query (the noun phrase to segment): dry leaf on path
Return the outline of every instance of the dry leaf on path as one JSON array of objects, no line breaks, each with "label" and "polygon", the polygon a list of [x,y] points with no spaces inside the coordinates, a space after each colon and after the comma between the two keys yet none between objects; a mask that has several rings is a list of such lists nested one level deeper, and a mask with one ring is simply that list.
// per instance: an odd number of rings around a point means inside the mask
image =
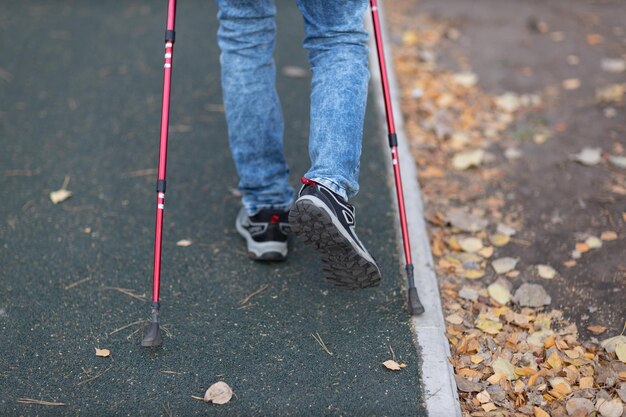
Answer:
[{"label": "dry leaf on path", "polygon": [[564,89],[567,90],[575,90],[579,88],[581,84],[581,83],[580,79],[575,78],[571,78],[569,79],[563,80],[562,84]]},{"label": "dry leaf on path", "polygon": [[584,165],[589,166],[593,166],[598,164],[601,160],[602,149],[598,148],[584,147],[578,154],[574,154],[570,155],[570,159],[579,162]]},{"label": "dry leaf on path", "polygon": [[488,292],[490,297],[497,302],[502,305],[506,305],[511,299],[511,294],[509,290],[505,286],[498,282],[495,282],[488,286]]},{"label": "dry leaf on path", "polygon": [[589,249],[597,249],[602,247],[602,240],[594,236],[591,236],[586,239],[584,243],[588,246]]},{"label": "dry leaf on path", "polygon": [[615,347],[615,352],[617,356],[620,361],[626,364],[626,343],[622,343],[618,342]]},{"label": "dry leaf on path", "polygon": [[626,169],[626,157],[610,155],[608,158],[609,162],[614,166],[618,168],[625,169]]},{"label": "dry leaf on path", "polygon": [[224,404],[230,401],[233,395],[233,392],[229,385],[222,381],[219,381],[209,387],[205,393],[204,398],[204,402],[211,402],[214,404]]},{"label": "dry leaf on path", "polygon": [[591,325],[587,326],[587,330],[588,330],[595,335],[598,335],[604,333],[607,329],[606,327],[599,325]]},{"label": "dry leaf on path", "polygon": [[400,364],[393,360],[388,360],[384,362],[383,363],[383,364],[387,369],[395,371],[400,371],[402,368]]},{"label": "dry leaf on path", "polygon": [[620,73],[626,71],[626,61],[623,59],[603,58],[601,62],[601,66],[603,71],[611,73]]},{"label": "dry leaf on path", "polygon": [[501,233],[497,233],[490,236],[489,239],[492,244],[497,247],[501,247],[507,245],[510,241],[510,236]]},{"label": "dry leaf on path", "polygon": [[73,193],[65,188],[69,185],[70,177],[66,176],[63,183],[62,187],[58,190],[50,192],[50,198],[53,204],[57,204],[62,202],[66,200],[71,197]]},{"label": "dry leaf on path", "polygon": [[296,66],[284,66],[281,71],[283,75],[293,78],[302,78],[308,76],[309,74],[308,70],[304,68]]},{"label": "dry leaf on path", "polygon": [[96,354],[96,356],[103,357],[109,357],[110,355],[110,350],[108,349],[103,349],[95,348]]},{"label": "dry leaf on path", "polygon": [[601,233],[600,239],[604,241],[612,241],[617,239],[618,237],[617,233],[613,231],[606,231]]},{"label": "dry leaf on path", "polygon": [[540,408],[535,406],[533,409],[534,417],[550,417],[550,413],[549,415],[547,412]]},{"label": "dry leaf on path", "polygon": [[601,342],[601,345],[607,352],[611,353],[615,352],[616,347],[618,343],[625,344],[626,344],[626,336],[622,335],[617,336],[606,339]]},{"label": "dry leaf on path", "polygon": [[497,274],[504,274],[513,270],[515,267],[518,261],[517,259],[509,257],[505,257],[497,259],[492,262],[492,266],[494,270]]},{"label": "dry leaf on path", "polygon": [[192,241],[188,239],[183,239],[176,242],[176,245],[180,247],[187,247],[191,245],[192,243]]},{"label": "dry leaf on path", "polygon": [[511,362],[501,357],[500,357],[493,361],[491,365],[494,371],[494,373],[498,373],[503,375],[510,381],[518,379],[518,375],[515,372],[515,367],[511,363]]},{"label": "dry leaf on path", "polygon": [[622,403],[620,399],[615,398],[611,400],[599,399],[596,404],[596,409],[602,417],[621,417],[623,413],[623,407]]},{"label": "dry leaf on path", "polygon": [[522,306],[529,307],[539,307],[551,304],[551,298],[541,285],[525,283],[518,288],[513,297],[513,301],[514,301]]},{"label": "dry leaf on path", "polygon": [[456,169],[461,171],[469,169],[471,167],[477,167],[481,165],[484,160],[485,154],[484,150],[479,149],[474,150],[465,151],[455,154],[452,161],[452,166]]},{"label": "dry leaf on path", "polygon": [[481,239],[476,238],[472,237],[467,237],[469,238],[464,238],[459,240],[459,244],[462,250],[469,253],[473,253],[478,251],[483,248],[483,244]]},{"label": "dry leaf on path", "polygon": [[537,270],[540,277],[546,279],[553,279],[556,275],[556,270],[550,266],[548,265],[537,265]]}]

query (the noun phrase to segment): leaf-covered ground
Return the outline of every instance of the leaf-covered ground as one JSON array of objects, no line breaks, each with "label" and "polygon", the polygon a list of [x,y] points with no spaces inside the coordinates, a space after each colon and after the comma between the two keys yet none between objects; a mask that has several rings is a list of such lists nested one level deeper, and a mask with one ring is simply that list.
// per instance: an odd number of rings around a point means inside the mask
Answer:
[{"label": "leaf-covered ground", "polygon": [[432,250],[439,278],[447,330],[462,408],[464,415],[622,416],[626,399],[625,282],[626,191],[624,102],[626,90],[626,25],[614,16],[626,13],[626,6],[616,2],[552,2],[548,4],[478,1],[469,9],[466,1],[391,2],[386,9],[394,50],[394,62],[402,94],[402,110],[425,201]]}]

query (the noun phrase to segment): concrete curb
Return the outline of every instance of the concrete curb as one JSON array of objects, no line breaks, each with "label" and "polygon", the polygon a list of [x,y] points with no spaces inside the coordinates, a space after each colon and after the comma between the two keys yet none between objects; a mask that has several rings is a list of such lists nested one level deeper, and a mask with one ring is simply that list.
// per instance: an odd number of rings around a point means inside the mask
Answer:
[{"label": "concrete curb", "polygon": [[[448,342],[445,336],[445,327],[437,281],[425,223],[423,205],[417,177],[417,169],[409,148],[404,131],[402,115],[398,100],[400,96],[395,77],[390,54],[390,47],[385,41],[388,37],[386,30],[382,5],[378,3],[387,68],[389,85],[398,141],[398,148],[402,177],[408,226],[415,273],[415,283],[426,311],[423,315],[411,318],[415,333],[415,341],[422,359],[421,375],[424,393],[424,400],[430,417],[461,417],[461,413],[456,384],[452,367],[448,360],[450,353]],[[382,126],[386,126],[384,100],[380,86],[381,82],[373,35],[370,35],[370,59],[371,77],[375,87],[376,97]],[[396,201],[395,188],[391,160],[387,159],[389,181],[393,201]],[[402,244],[399,224],[396,225],[400,249]],[[366,19],[370,33],[372,33],[371,20]],[[388,153],[389,149],[386,140],[381,142]]]}]

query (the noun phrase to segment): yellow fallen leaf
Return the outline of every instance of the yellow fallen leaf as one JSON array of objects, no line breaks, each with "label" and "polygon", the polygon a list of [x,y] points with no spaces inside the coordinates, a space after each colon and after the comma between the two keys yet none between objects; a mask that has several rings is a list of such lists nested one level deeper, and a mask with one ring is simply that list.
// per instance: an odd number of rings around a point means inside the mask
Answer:
[{"label": "yellow fallen leaf", "polygon": [[493,245],[497,247],[500,247],[504,246],[509,243],[511,237],[501,233],[497,233],[495,234],[490,236],[490,240]]},{"label": "yellow fallen leaf", "polygon": [[591,376],[587,376],[589,377],[581,377],[579,381],[579,385],[580,389],[582,389],[593,388],[594,382],[594,378]]},{"label": "yellow fallen leaf", "polygon": [[602,247],[602,240],[594,236],[591,236],[586,239],[584,243],[588,246],[589,249],[597,249]]},{"label": "yellow fallen leaf", "polygon": [[453,156],[452,162],[452,166],[457,170],[465,170],[471,167],[476,167],[480,165],[483,161],[485,156],[485,152],[479,148],[475,150],[463,151]]},{"label": "yellow fallen leaf", "polygon": [[515,367],[507,360],[501,357],[500,357],[492,362],[491,366],[495,373],[499,373],[504,375],[509,381],[517,380],[518,376],[515,372]]},{"label": "yellow fallen leaf", "polygon": [[578,242],[580,243],[576,243],[575,247],[578,252],[582,254],[588,252],[590,248],[589,247],[586,243]]},{"label": "yellow fallen leaf", "polygon": [[599,325],[591,325],[586,328],[592,333],[595,335],[598,335],[604,333],[607,329],[606,327]]},{"label": "yellow fallen leaf", "polygon": [[383,364],[386,368],[394,371],[398,371],[402,369],[400,365],[396,361],[392,360],[388,360],[384,362],[383,363]]},{"label": "yellow fallen leaf", "polygon": [[556,270],[550,266],[548,265],[537,265],[537,270],[540,277],[546,279],[553,279],[556,275]]},{"label": "yellow fallen leaf", "polygon": [[459,324],[463,323],[463,318],[461,317],[457,314],[450,314],[452,315],[448,315],[445,319],[450,323],[458,325]]},{"label": "yellow fallen leaf", "polygon": [[557,352],[553,352],[547,360],[547,363],[554,369],[558,371],[562,368],[562,361],[558,353]]},{"label": "yellow fallen leaf", "polygon": [[471,355],[470,358],[470,362],[471,360],[472,364],[478,364],[484,361],[484,357],[481,355]]},{"label": "yellow fallen leaf", "polygon": [[488,247],[484,247],[477,252],[478,254],[484,258],[489,258],[493,255],[494,251],[494,248],[491,246],[486,246]]},{"label": "yellow fallen leaf", "polygon": [[616,240],[618,237],[617,233],[613,231],[606,231],[601,233],[600,239],[604,241],[609,241]]},{"label": "yellow fallen leaf", "polygon": [[588,34],[586,38],[588,44],[591,45],[595,45],[600,44],[604,42],[604,38],[602,35],[598,34]]},{"label": "yellow fallen leaf", "polygon": [[57,204],[66,200],[72,196],[72,192],[65,189],[61,189],[54,191],[50,192],[50,198],[53,204]]},{"label": "yellow fallen leaf", "polygon": [[504,377],[505,379],[505,375],[501,373],[495,373],[495,374],[488,378],[487,381],[492,385],[498,384]]},{"label": "yellow fallen leaf", "polygon": [[484,270],[476,270],[472,269],[470,270],[466,270],[464,273],[464,277],[468,279],[476,279],[480,278],[484,276],[485,272]]},{"label": "yellow fallen leaf", "polygon": [[204,398],[204,402],[211,402],[214,404],[225,404],[230,401],[233,395],[233,392],[229,385],[222,381],[219,381],[209,387],[205,393]]},{"label": "yellow fallen leaf", "polygon": [[481,392],[480,392],[476,395],[476,399],[482,404],[484,404],[490,402],[491,400],[489,393],[485,390]]},{"label": "yellow fallen leaf", "polygon": [[492,402],[485,404],[484,404],[480,407],[486,412],[488,412],[496,410],[497,408],[494,403],[490,403]]},{"label": "yellow fallen leaf", "polygon": [[618,358],[621,362],[626,363],[626,343],[617,343],[615,346],[615,352]]},{"label": "yellow fallen leaf", "polygon": [[576,78],[571,78],[569,79],[563,80],[562,84],[564,89],[569,90],[575,90],[579,88],[581,84],[580,80]]},{"label": "yellow fallen leaf", "polygon": [[481,239],[472,237],[467,237],[469,238],[460,239],[459,244],[462,250],[469,253],[473,253],[478,251],[483,248],[483,244]]},{"label": "yellow fallen leaf", "polygon": [[96,354],[96,356],[102,357],[106,357],[110,356],[110,350],[108,349],[103,349],[95,348]]},{"label": "yellow fallen leaf", "polygon": [[540,408],[535,406],[533,409],[534,417],[550,417],[550,416],[547,412]]},{"label": "yellow fallen leaf", "polygon": [[490,334],[497,334],[502,329],[503,325],[502,323],[491,320],[487,318],[482,314],[479,315],[475,322],[475,326],[484,332]]},{"label": "yellow fallen leaf", "polygon": [[511,294],[508,289],[498,282],[495,282],[489,285],[487,289],[490,297],[498,303],[502,305],[506,305],[511,299]]},{"label": "yellow fallen leaf", "polygon": [[515,368],[515,373],[520,376],[531,376],[537,373],[537,371],[531,368],[527,367],[522,367],[520,368]]}]

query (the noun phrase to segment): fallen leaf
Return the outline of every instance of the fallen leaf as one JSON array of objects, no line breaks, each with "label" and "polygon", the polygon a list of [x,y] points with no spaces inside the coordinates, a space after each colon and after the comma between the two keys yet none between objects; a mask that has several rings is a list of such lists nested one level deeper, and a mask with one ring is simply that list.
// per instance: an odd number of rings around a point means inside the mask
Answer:
[{"label": "fallen leaf", "polygon": [[617,168],[626,169],[626,157],[622,156],[619,156],[609,155],[608,159],[611,164]]},{"label": "fallen leaf", "polygon": [[501,109],[509,113],[515,112],[521,105],[519,96],[516,93],[508,92],[504,94],[496,97],[495,100],[496,105]]},{"label": "fallen leaf", "polygon": [[214,404],[225,404],[229,402],[233,395],[233,392],[229,385],[222,381],[220,381],[210,386],[205,393],[204,398],[204,402],[211,402]]},{"label": "fallen leaf", "polygon": [[534,417],[550,417],[550,413],[549,415],[547,412],[540,408],[535,406],[533,409]]},{"label": "fallen leaf", "polygon": [[480,269],[467,269],[469,270],[465,270],[463,276],[468,279],[477,279],[481,278],[485,275],[485,271]]},{"label": "fallen leaf", "polygon": [[176,245],[182,247],[187,247],[191,245],[192,243],[192,241],[187,239],[183,239],[176,242]]},{"label": "fallen leaf", "polygon": [[456,375],[454,375],[457,387],[460,391],[465,392],[478,392],[484,389],[481,383],[473,382],[463,377]]},{"label": "fallen leaf", "polygon": [[496,410],[497,408],[494,403],[490,403],[492,402],[485,404],[481,405],[481,408],[486,412],[488,412]]},{"label": "fallen leaf", "polygon": [[589,247],[586,243],[577,242],[575,246],[576,247],[576,251],[580,254],[588,252],[590,248]]},{"label": "fallen leaf", "polygon": [[578,263],[574,260],[570,260],[566,261],[562,264],[568,268],[570,268],[576,265]]},{"label": "fallen leaf", "polygon": [[587,376],[589,377],[581,377],[579,381],[579,387],[582,389],[592,388],[594,384],[594,378],[591,376]]},{"label": "fallen leaf", "polygon": [[506,305],[511,299],[511,294],[508,289],[498,282],[495,282],[488,286],[488,292],[490,297],[497,302],[502,305]]},{"label": "fallen leaf", "polygon": [[581,84],[580,80],[576,78],[571,78],[569,79],[563,80],[562,84],[564,89],[569,90],[575,90],[579,88]]},{"label": "fallen leaf", "polygon": [[516,291],[513,297],[513,301],[525,307],[540,307],[544,305],[549,305],[551,302],[551,298],[541,285],[535,284],[523,283]]},{"label": "fallen leaf", "polygon": [[626,363],[626,343],[621,342],[618,342],[615,346],[615,352],[617,356],[617,357],[621,362]]},{"label": "fallen leaf", "polygon": [[476,74],[472,72],[461,72],[453,75],[453,80],[455,83],[467,88],[473,87],[477,84],[478,78]]},{"label": "fallen leaf", "polygon": [[607,58],[603,58],[601,62],[601,66],[603,71],[611,73],[620,73],[626,71],[626,61],[623,59]]},{"label": "fallen leaf", "polygon": [[469,238],[464,238],[460,240],[458,242],[462,250],[469,253],[473,253],[478,251],[483,248],[483,244],[481,239],[476,238],[472,237],[467,237]]},{"label": "fallen leaf", "polygon": [[501,357],[500,357],[492,362],[491,366],[495,372],[493,373],[498,373],[502,374],[510,381],[518,379],[518,375],[515,372],[515,367],[507,360]]},{"label": "fallen leaf", "polygon": [[523,157],[523,153],[518,148],[510,147],[512,148],[507,148],[504,153],[504,155],[507,159],[512,161],[515,160],[519,159]]},{"label": "fallen leaf", "polygon": [[455,154],[452,160],[452,165],[455,169],[460,171],[468,169],[471,167],[477,167],[481,165],[483,161],[485,156],[485,152],[479,148],[475,150],[465,151]]},{"label": "fallen leaf", "polygon": [[487,246],[489,247],[484,247],[478,251],[477,252],[478,254],[484,258],[489,258],[493,255],[494,251],[494,248],[491,246]]},{"label": "fallen leaf", "polygon": [[293,78],[302,78],[308,76],[309,74],[308,70],[304,68],[296,66],[284,66],[281,71],[283,75]]},{"label": "fallen leaf", "polygon": [[502,329],[503,325],[502,323],[492,320],[486,317],[482,314],[479,315],[475,322],[475,326],[479,329],[486,333],[491,334],[496,334]]},{"label": "fallen leaf", "polygon": [[588,246],[589,249],[597,249],[602,247],[602,241],[598,238],[594,236],[591,236],[586,239],[584,243]]},{"label": "fallen leaf", "polygon": [[492,262],[492,266],[494,270],[497,274],[504,274],[513,270],[515,267],[518,261],[517,259],[509,257],[505,257],[497,259]]},{"label": "fallen leaf", "polygon": [[383,363],[383,364],[386,368],[394,371],[398,371],[402,369],[400,365],[396,361],[392,360],[388,360],[384,362]]},{"label": "fallen leaf", "polygon": [[593,46],[594,45],[600,44],[604,42],[604,38],[602,35],[598,34],[588,34],[586,38],[588,44]]},{"label": "fallen leaf", "polygon": [[501,223],[500,222],[497,226],[497,233],[503,234],[510,237],[516,234],[517,231],[513,228],[505,224]]},{"label": "fallen leaf", "polygon": [[601,160],[602,149],[598,148],[584,147],[578,154],[574,154],[570,155],[570,158],[575,161],[579,162],[584,165],[591,166],[598,164]]},{"label": "fallen leaf", "polygon": [[595,97],[597,101],[602,102],[621,102],[624,94],[626,91],[626,84],[613,84],[596,90]]},{"label": "fallen leaf", "polygon": [[476,399],[482,404],[489,403],[491,400],[489,393],[485,390],[480,392],[476,395]]},{"label": "fallen leaf", "polygon": [[472,288],[465,286],[463,287],[462,287],[458,294],[460,297],[468,300],[475,301],[478,299],[479,295],[478,291]]},{"label": "fallen leaf", "polygon": [[617,233],[613,231],[606,231],[601,233],[600,239],[604,241],[612,241],[617,239],[618,237]]},{"label": "fallen leaf", "polygon": [[537,270],[540,277],[546,279],[553,279],[556,275],[556,270],[550,266],[548,265],[537,265]]},{"label": "fallen leaf", "polygon": [[458,325],[462,323],[463,323],[463,318],[461,317],[457,314],[451,314],[446,317],[445,320],[452,324]]},{"label": "fallen leaf", "polygon": [[622,343],[622,344],[626,343],[626,336],[622,335],[618,335],[618,336],[613,337],[603,340],[600,344],[607,352],[611,353],[615,352],[616,346],[618,343]]},{"label": "fallen leaf", "polygon": [[63,183],[62,187],[58,190],[50,192],[49,196],[53,204],[57,204],[66,200],[71,197],[73,193],[65,188],[68,186],[70,180],[69,176],[66,176]]},{"label": "fallen leaf", "polygon": [[505,246],[505,245],[509,243],[510,239],[510,236],[503,234],[499,233],[495,233],[497,234],[494,234],[489,237],[490,241],[494,246],[499,247]]},{"label": "fallen leaf", "polygon": [[602,417],[618,417],[622,416],[624,409],[621,400],[616,398],[609,401],[602,399],[598,399],[595,407]]},{"label": "fallen leaf", "polygon": [[589,331],[595,335],[598,335],[604,333],[607,329],[606,327],[599,325],[591,325],[587,326],[587,328]]},{"label": "fallen leaf", "polygon": [[454,227],[462,231],[471,233],[483,230],[488,224],[488,220],[480,216],[471,214],[466,209],[458,208],[451,208],[446,214],[446,220]]},{"label": "fallen leaf", "polygon": [[103,357],[109,357],[110,355],[110,350],[108,349],[103,349],[95,348],[96,354],[96,356]]}]

